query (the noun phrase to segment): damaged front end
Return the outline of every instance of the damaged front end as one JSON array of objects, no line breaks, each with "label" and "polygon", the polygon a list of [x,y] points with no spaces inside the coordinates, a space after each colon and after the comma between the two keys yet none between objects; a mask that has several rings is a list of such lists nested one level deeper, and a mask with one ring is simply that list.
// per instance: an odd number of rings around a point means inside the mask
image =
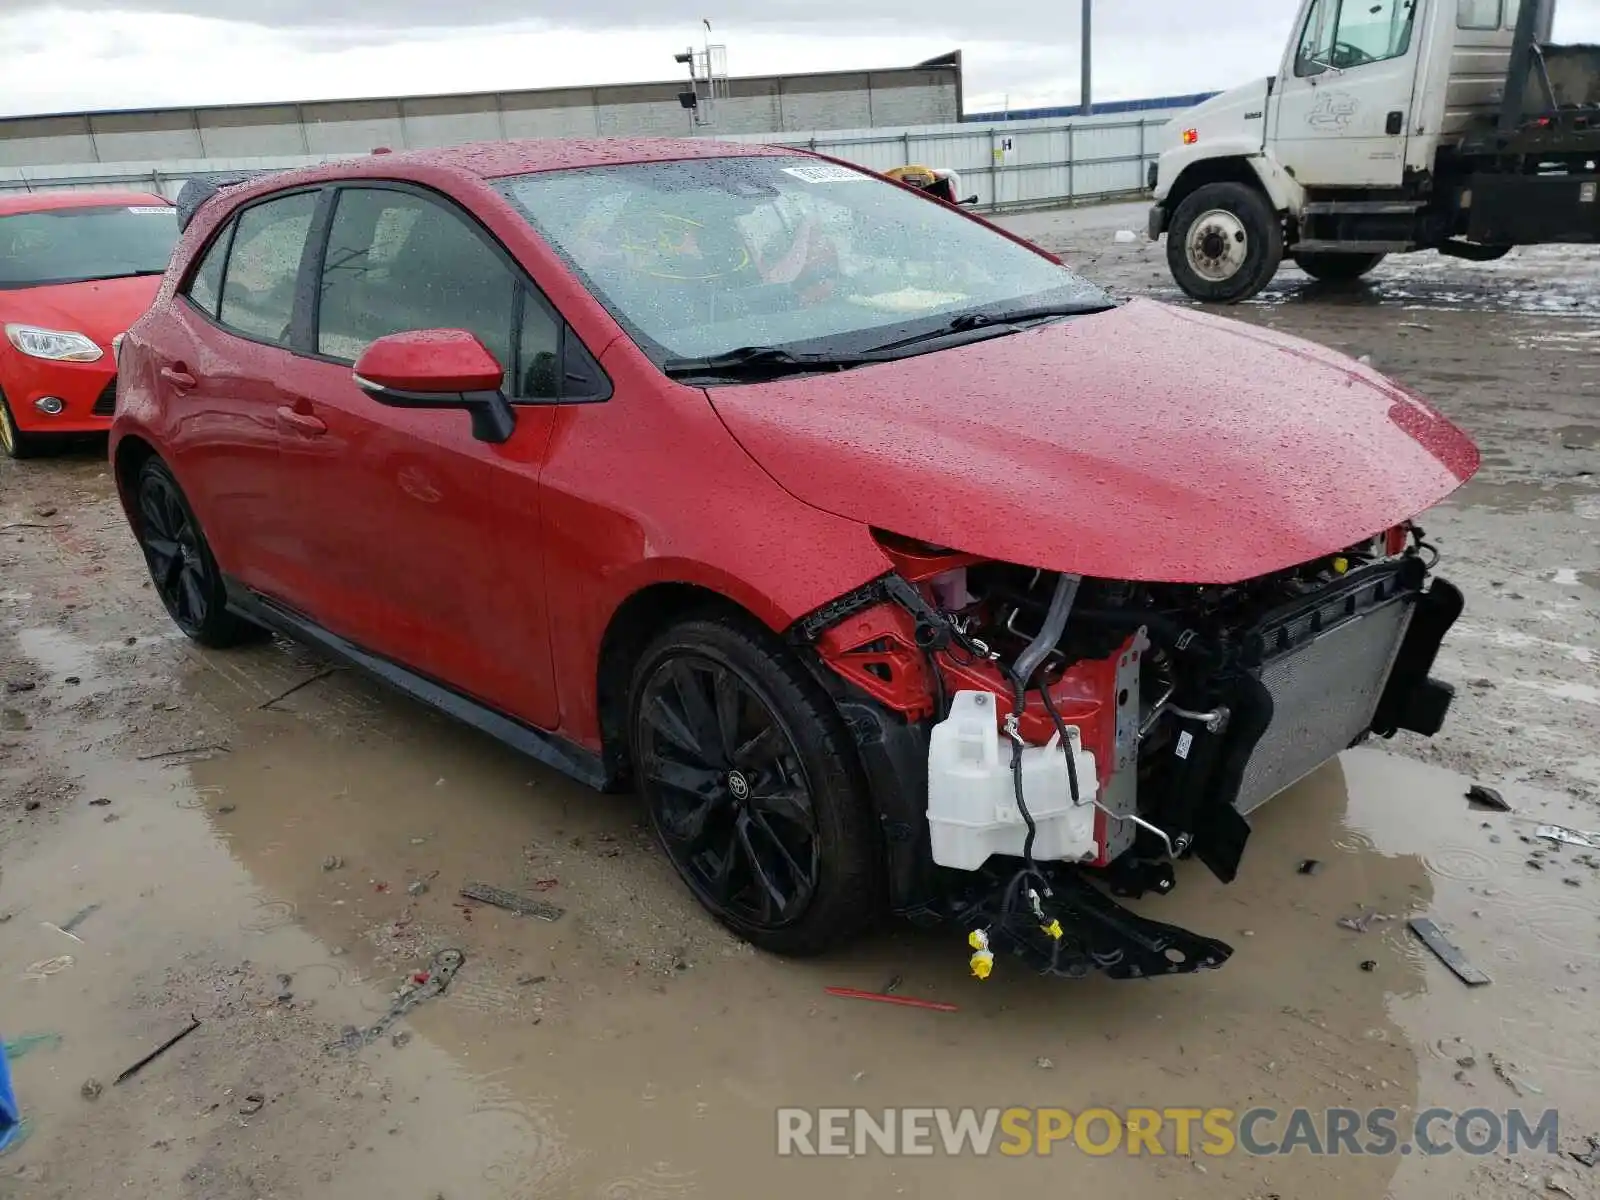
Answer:
[{"label": "damaged front end", "polygon": [[1114,899],[1173,890],[1175,861],[1195,856],[1226,883],[1234,878],[1250,833],[1248,813],[1368,734],[1437,733],[1454,694],[1430,674],[1441,640],[1463,608],[1459,590],[1429,573],[1436,555],[1409,523],[1331,556],[1236,584],[1164,584],[1094,579],[1009,565],[878,533],[895,570],[803,619],[790,631],[837,702],[853,736],[881,823],[893,908],[919,924],[955,923],[971,941],[974,973],[985,976],[997,954],[1016,953],[1043,973],[1075,977],[1098,971],[1126,979],[1218,967],[1233,953],[1223,942],[1134,914]]}]

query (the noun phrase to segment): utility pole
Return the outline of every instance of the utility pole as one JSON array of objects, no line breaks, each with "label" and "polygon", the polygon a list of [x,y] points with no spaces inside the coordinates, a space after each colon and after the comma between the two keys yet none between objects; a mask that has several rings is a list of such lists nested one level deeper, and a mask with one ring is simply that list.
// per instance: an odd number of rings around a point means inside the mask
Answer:
[{"label": "utility pole", "polygon": [[1091,116],[1092,105],[1091,92],[1092,68],[1092,0],[1081,0],[1082,8],[1081,63],[1082,69],[1081,90],[1082,116]]}]

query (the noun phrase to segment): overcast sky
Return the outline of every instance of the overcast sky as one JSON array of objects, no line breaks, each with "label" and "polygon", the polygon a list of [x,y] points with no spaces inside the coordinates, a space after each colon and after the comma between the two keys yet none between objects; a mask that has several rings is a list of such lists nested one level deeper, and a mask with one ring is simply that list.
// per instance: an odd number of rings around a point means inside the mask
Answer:
[{"label": "overcast sky", "polygon": [[[465,0],[155,0],[0,0],[0,114],[522,88],[671,78],[681,71],[670,55],[701,36],[700,16],[710,17],[733,74],[905,65],[960,47],[966,54],[968,111],[1077,102],[1080,8],[1071,0],[1015,0],[997,10],[970,0],[721,0],[706,11],[674,10],[656,0]],[[1095,99],[1126,99],[1224,88],[1275,70],[1298,0],[1098,0],[1095,20]],[[1600,41],[1600,0],[1559,0],[1557,40]]]}]

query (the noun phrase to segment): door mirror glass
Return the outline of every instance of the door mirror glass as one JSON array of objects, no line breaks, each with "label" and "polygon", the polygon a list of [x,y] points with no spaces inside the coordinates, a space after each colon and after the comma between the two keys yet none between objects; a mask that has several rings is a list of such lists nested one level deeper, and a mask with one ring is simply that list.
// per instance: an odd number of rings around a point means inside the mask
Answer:
[{"label": "door mirror glass", "polygon": [[473,416],[473,435],[483,441],[504,442],[514,428],[514,414],[500,387],[505,374],[502,365],[474,334],[465,330],[436,329],[392,334],[372,342],[354,365],[356,385],[381,404],[406,408],[466,408]]}]

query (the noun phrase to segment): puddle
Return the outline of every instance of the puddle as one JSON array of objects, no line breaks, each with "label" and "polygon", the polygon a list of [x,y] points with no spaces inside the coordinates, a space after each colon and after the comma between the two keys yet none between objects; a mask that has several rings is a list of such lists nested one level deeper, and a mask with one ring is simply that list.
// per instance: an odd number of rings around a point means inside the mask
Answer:
[{"label": "puddle", "polygon": [[1449,499],[1448,503],[1455,507],[1479,509],[1499,513],[1522,513],[1537,512],[1560,513],[1578,512],[1580,503],[1595,501],[1600,485],[1497,479],[1479,476],[1471,480]]},{"label": "puddle", "polygon": [[[341,674],[296,693],[294,711],[260,710],[260,695],[306,667],[270,648],[240,656],[175,657],[187,719],[228,733],[230,752],[177,766],[119,750],[111,717],[73,731],[95,749],[75,759],[85,796],[110,796],[107,808],[78,801],[51,832],[7,859],[3,881],[13,919],[0,926],[8,1033],[59,1031],[61,1047],[16,1065],[36,1132],[16,1157],[58,1180],[132,1179],[132,1195],[160,1196],[243,1178],[252,1193],[385,1200],[397,1195],[670,1197],[742,1195],[758,1177],[763,1195],[966,1196],[995,1183],[1048,1190],[1065,1178],[1127,1196],[1352,1195],[1450,1195],[1471,1161],[1429,1162],[1426,1175],[1397,1158],[1210,1161],[1205,1175],[1180,1158],[1103,1158],[778,1160],[774,1152],[778,1106],[1310,1106],[1508,1105],[1515,1100],[1484,1066],[1464,1085],[1435,1047],[1448,1036],[1516,1061],[1547,1102],[1595,1125],[1599,1060],[1585,988],[1596,984],[1594,871],[1572,890],[1558,867],[1532,872],[1516,831],[1536,817],[1570,823],[1571,813],[1530,794],[1513,798],[1527,819],[1469,812],[1461,777],[1371,750],[1352,751],[1261,811],[1239,883],[1224,888],[1195,863],[1183,867],[1179,899],[1148,898],[1138,908],[1233,942],[1236,956],[1221,972],[1143,984],[1045,982],[1004,961],[985,985],[970,980],[958,939],[895,929],[828,961],[786,962],[754,953],[709,924],[648,843],[627,800],[590,793],[469,732]],[[388,1009],[392,987],[446,946],[467,956],[451,988],[397,1024],[414,1038],[398,1049],[385,1038],[353,1055],[325,1049],[345,1025],[367,1026]],[[1433,916],[1495,983],[1469,992],[1394,921],[1358,935],[1335,922],[1362,909]],[[455,889],[469,878],[534,892],[567,912],[549,924],[461,906]],[[194,1010],[202,1029],[91,1109],[77,1094],[83,1078],[109,1079],[185,1023]],[[939,1014],[830,999],[826,984],[878,989],[894,974],[904,994],[958,1003],[959,1013]],[[25,643],[38,660],[94,678],[96,652],[58,634]],[[22,966],[69,952],[75,965],[41,980],[15,979]],[[94,903],[72,942],[49,928]],[[254,1090],[268,1098],[260,1114],[240,1115],[238,1098]],[[1309,856],[1326,864],[1313,876],[1295,870]]]}]

